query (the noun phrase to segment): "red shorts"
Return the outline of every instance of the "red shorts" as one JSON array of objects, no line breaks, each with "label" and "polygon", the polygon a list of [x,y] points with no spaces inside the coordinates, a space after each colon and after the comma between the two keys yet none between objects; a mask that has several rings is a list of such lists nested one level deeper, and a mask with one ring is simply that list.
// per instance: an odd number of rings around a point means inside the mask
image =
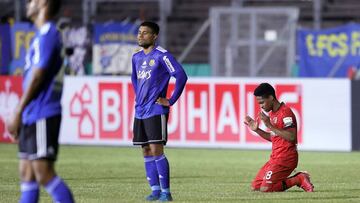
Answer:
[{"label": "red shorts", "polygon": [[[264,164],[264,166],[260,169],[252,183],[252,189],[255,190],[260,190],[260,187],[263,187],[272,188],[272,184],[273,185],[281,181],[284,181],[292,172],[295,168],[296,167],[288,167],[272,163],[271,164],[269,160],[268,162]],[[296,164],[289,164],[289,166],[296,166]]]}]

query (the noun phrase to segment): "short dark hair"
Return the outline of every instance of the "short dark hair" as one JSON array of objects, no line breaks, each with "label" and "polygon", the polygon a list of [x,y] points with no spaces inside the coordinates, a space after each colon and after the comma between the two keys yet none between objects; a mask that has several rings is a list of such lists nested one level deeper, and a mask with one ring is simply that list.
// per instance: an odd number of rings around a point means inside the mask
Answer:
[{"label": "short dark hair", "polygon": [[149,27],[152,31],[154,33],[157,35],[159,34],[160,29],[158,24],[154,22],[149,21],[145,21],[139,26],[144,26]]},{"label": "short dark hair", "polygon": [[63,0],[47,0],[48,8],[49,9],[48,12],[49,12],[48,14],[52,17],[56,16],[58,13],[61,7],[62,1]]},{"label": "short dark hair", "polygon": [[261,83],[254,91],[254,95],[256,96],[260,96],[264,98],[268,98],[270,95],[273,96],[276,100],[275,89],[268,83]]}]

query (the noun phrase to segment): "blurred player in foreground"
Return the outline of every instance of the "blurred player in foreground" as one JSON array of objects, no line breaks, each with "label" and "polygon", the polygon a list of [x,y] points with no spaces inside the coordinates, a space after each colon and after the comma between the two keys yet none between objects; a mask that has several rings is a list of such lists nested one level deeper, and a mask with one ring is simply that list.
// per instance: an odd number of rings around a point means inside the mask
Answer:
[{"label": "blurred player in foreground", "polygon": [[55,168],[55,163],[59,146],[58,141],[61,119],[61,106],[60,102],[62,91],[62,81],[56,78],[62,65],[61,50],[62,49],[61,36],[52,20],[59,10],[61,4],[61,0],[27,0],[27,17],[32,20],[38,30],[31,44],[26,56],[26,63],[24,68],[23,95],[13,115],[7,124],[7,127],[14,139],[19,141],[19,167],[21,183],[21,192],[20,203],[27,202],[38,202],[39,196],[39,185],[44,186],[46,191],[50,194],[54,202],[69,203],[74,202],[73,197],[69,188],[60,177],[56,175]]},{"label": "blurred player in foreground", "polygon": [[[155,45],[159,32],[159,27],[156,23],[150,22],[144,22],[140,25],[137,37],[139,46],[143,48],[132,56],[132,82],[136,96],[135,103],[135,114],[133,132],[134,130],[133,144],[142,146],[145,165],[146,175],[152,191],[150,195],[145,198],[149,201],[161,200],[159,201],[172,201],[172,197],[170,191],[170,180],[169,163],[164,153],[164,146],[167,141],[167,124],[169,113],[169,107],[175,103],[180,96],[185,86],[187,80],[187,76],[182,67],[168,51],[159,46]],[[169,81],[171,76],[176,77],[175,89],[170,98],[166,98]]]},{"label": "blurred player in foreground", "polygon": [[[306,172],[299,172],[292,176],[288,177],[294,170],[297,166],[298,162],[297,141],[297,122],[294,114],[290,108],[285,105],[285,103],[280,103],[276,97],[274,88],[269,83],[262,83],[254,90],[254,95],[262,110],[257,119],[255,120],[249,116],[246,116],[245,123],[250,129],[266,140],[272,142],[272,153],[269,160],[259,171],[252,183],[252,190],[264,192],[277,192],[284,191],[296,185],[307,192],[313,192],[314,187],[310,180],[310,175]],[[259,118],[270,131],[269,133],[259,128]],[[268,117],[263,111],[270,113]]]}]

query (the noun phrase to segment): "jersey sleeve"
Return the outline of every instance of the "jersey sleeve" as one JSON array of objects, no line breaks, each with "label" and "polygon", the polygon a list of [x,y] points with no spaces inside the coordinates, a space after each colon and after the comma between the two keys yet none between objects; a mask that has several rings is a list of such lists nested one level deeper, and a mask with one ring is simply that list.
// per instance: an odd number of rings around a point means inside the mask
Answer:
[{"label": "jersey sleeve", "polygon": [[59,36],[53,33],[46,33],[46,34],[39,35],[41,36],[34,43],[34,55],[33,62],[34,62],[33,66],[37,68],[44,69],[50,68],[51,66],[51,62],[53,54],[55,53],[58,45],[59,39],[56,38]]},{"label": "jersey sleeve", "polygon": [[167,53],[163,55],[161,60],[160,60],[164,67],[166,68],[170,75],[176,78],[175,87],[174,91],[169,100],[170,105],[172,105],[177,101],[181,94],[185,86],[186,82],[188,78],[183,68],[176,60],[171,54]]},{"label": "jersey sleeve", "polygon": [[134,90],[135,94],[136,93],[137,87],[137,76],[135,62],[135,57],[133,54],[132,61],[132,70],[131,79]]}]

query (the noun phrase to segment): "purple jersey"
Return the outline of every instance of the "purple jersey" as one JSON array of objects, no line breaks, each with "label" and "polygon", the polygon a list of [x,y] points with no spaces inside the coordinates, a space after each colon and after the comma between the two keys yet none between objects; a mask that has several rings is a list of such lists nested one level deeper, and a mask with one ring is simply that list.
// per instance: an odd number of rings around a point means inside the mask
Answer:
[{"label": "purple jersey", "polygon": [[182,67],[173,56],[160,46],[156,46],[149,54],[145,54],[142,50],[134,54],[132,60],[132,82],[136,96],[135,103],[135,117],[139,119],[143,119],[158,115],[169,113],[169,107],[163,106],[155,103],[158,98],[161,97],[166,98],[166,95],[170,78],[172,76],[176,78],[175,89],[169,101],[170,105],[172,105],[177,101],[183,90],[187,80],[186,74]]},{"label": "purple jersey", "polygon": [[34,99],[26,106],[22,115],[22,122],[25,124],[32,124],[37,120],[61,114],[61,105],[60,103],[62,91],[62,82],[60,77],[58,81],[55,78],[60,69],[62,64],[61,51],[62,45],[61,40],[61,36],[53,22],[48,22],[41,27],[32,41],[26,56],[26,63],[24,69],[23,89],[24,93],[28,89],[31,79],[33,71],[38,68],[47,70],[45,74],[46,74],[42,85],[40,91]]}]

